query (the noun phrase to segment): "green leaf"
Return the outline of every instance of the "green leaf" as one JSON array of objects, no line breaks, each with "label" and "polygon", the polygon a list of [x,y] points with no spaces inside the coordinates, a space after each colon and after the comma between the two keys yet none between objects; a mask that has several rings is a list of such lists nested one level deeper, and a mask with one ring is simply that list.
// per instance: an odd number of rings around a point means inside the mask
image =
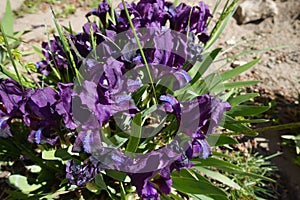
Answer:
[{"label": "green leaf", "polygon": [[212,184],[205,181],[198,180],[186,178],[172,177],[173,183],[172,187],[179,191],[186,193],[197,194],[216,195],[220,195],[226,197],[227,195],[225,192]]},{"label": "green leaf", "polygon": [[229,136],[222,134],[210,134],[207,138],[207,142],[208,142],[210,146],[221,146],[227,144],[238,144],[238,141],[234,139]]},{"label": "green leaf", "polygon": [[235,165],[230,163],[231,162],[226,161],[211,157],[210,157],[206,159],[196,159],[192,161],[196,163],[194,167],[199,166],[206,166],[215,167],[216,169],[223,170],[227,172],[239,174],[245,176],[247,176],[264,180],[271,182],[274,182],[274,180],[264,176],[257,174],[250,173],[248,172],[243,172],[245,171],[241,168]]},{"label": "green leaf", "polygon": [[124,181],[127,175],[126,174],[126,173],[114,170],[105,170],[106,174],[106,175],[119,181]]},{"label": "green leaf", "polygon": [[222,80],[225,81],[225,80],[229,80],[231,78],[235,77],[249,69],[253,66],[260,61],[259,57],[258,59],[252,60],[252,61],[240,66],[235,68],[231,70],[229,70],[225,72],[220,75]]},{"label": "green leaf", "polygon": [[101,193],[101,189],[97,187],[99,186],[95,185],[97,184],[93,182],[89,182],[85,185],[86,189],[87,189],[91,192],[96,194],[100,194]]},{"label": "green leaf", "polygon": [[180,197],[176,194],[170,193],[169,196],[171,197],[175,200],[184,200],[184,199]]},{"label": "green leaf", "polygon": [[[67,59],[71,66],[71,68],[76,76],[78,79],[80,75],[75,63],[75,61],[69,45],[68,40],[64,34],[63,35],[63,31],[61,27],[58,23],[57,19],[53,10],[52,7],[50,7],[52,16],[54,23],[59,35],[60,39],[61,40],[64,51],[64,52],[66,55]],[[72,81],[68,79],[72,78],[68,75],[68,71],[67,72],[68,76],[67,79],[69,80],[66,81]],[[65,69],[67,70],[69,69]]]},{"label": "green leaf", "polygon": [[[7,48],[7,52],[9,56],[11,62],[13,66],[17,79],[16,81],[20,83],[22,88],[23,91],[24,89],[24,87],[25,83],[22,84],[22,80],[24,80],[24,78],[19,72],[15,61],[12,53],[12,50],[9,44],[8,40],[7,35],[4,30],[2,23],[0,23],[0,31],[2,34],[4,43],[6,48]],[[2,72],[4,72],[4,70],[2,66],[2,63],[0,63],[1,64]],[[10,73],[4,73],[7,75]],[[5,66],[4,67],[5,69]]]},{"label": "green leaf", "polygon": [[243,105],[239,105],[234,107],[229,111],[227,113],[228,115],[235,116],[252,116],[260,114],[265,112],[271,108],[271,106],[261,106]]},{"label": "green leaf", "polygon": [[32,45],[33,50],[36,52],[41,59],[45,59],[45,57],[43,53],[41,48],[34,45]]},{"label": "green leaf", "polygon": [[137,149],[138,148],[141,135],[142,127],[142,115],[143,114],[139,113],[134,116],[131,127],[131,135],[129,139],[129,141],[126,147],[126,151],[129,152],[135,152]]},{"label": "green leaf", "polygon": [[59,149],[55,151],[54,156],[62,159],[63,160],[68,160],[72,158],[71,154],[68,153],[68,148],[62,148],[64,149]]},{"label": "green leaf", "polygon": [[57,160],[61,161],[62,159],[59,157],[57,157],[55,156],[56,150],[49,150],[47,151],[42,151],[42,159],[47,160]]},{"label": "green leaf", "polygon": [[198,200],[227,200],[228,198],[223,196],[217,195],[204,195],[200,194],[202,195],[198,194],[189,194],[190,196]]},{"label": "green leaf", "polygon": [[217,48],[210,53],[204,56],[204,58],[202,62],[196,62],[194,66],[188,71],[188,73],[192,78],[191,82],[189,83],[193,85],[207,70],[210,66],[221,50],[221,48]]},{"label": "green leaf", "polygon": [[8,180],[10,184],[19,189],[24,193],[27,194],[38,189],[43,185],[40,184],[31,184],[33,185],[28,184],[27,177],[20,175],[11,175]]},{"label": "green leaf", "polygon": [[253,98],[257,97],[260,95],[257,93],[246,93],[248,94],[239,95],[235,97],[231,97],[228,101],[232,107],[233,107],[239,104],[249,100]]},{"label": "green leaf", "polygon": [[[231,123],[252,123],[250,124],[257,123],[265,123],[270,121],[266,119],[251,119],[249,120],[237,120]],[[230,123],[232,122],[227,122]]]},{"label": "green leaf", "polygon": [[240,190],[241,188],[238,184],[233,181],[226,176],[216,171],[214,171],[207,169],[203,167],[198,166],[194,166],[193,168],[203,173],[209,177],[222,183],[235,189]]},{"label": "green leaf", "polygon": [[205,45],[205,50],[210,48],[213,45],[225,28],[227,24],[231,18],[233,14],[234,14],[236,9],[236,5],[238,0],[233,0],[233,2],[227,7],[229,0],[227,0],[226,5],[225,5],[220,17],[219,17],[218,21],[212,30],[210,34],[210,38],[208,42]]},{"label": "green leaf", "polygon": [[192,179],[196,179],[202,181],[208,182],[209,184],[209,180],[201,175],[197,172],[191,169],[182,169],[181,168],[180,173],[176,172],[177,171],[172,172],[172,177],[179,177]]},{"label": "green leaf", "polygon": [[36,198],[29,197],[29,195],[27,194],[25,194],[19,191],[13,190],[7,190],[4,192],[10,195],[10,199],[26,200],[30,199],[34,200],[38,199]]},{"label": "green leaf", "polygon": [[7,35],[12,36],[13,36],[14,30],[14,17],[13,12],[11,6],[10,0],[7,0],[6,7],[4,15],[2,19],[2,24],[5,31]]},{"label": "green leaf", "polygon": [[251,130],[251,128],[248,128],[250,127],[243,125],[245,124],[241,124],[238,120],[236,120],[227,114],[225,114],[225,123],[223,125],[224,128],[237,132],[249,130]]},{"label": "green leaf", "polygon": [[234,82],[224,83],[224,89],[229,90],[229,89],[238,88],[249,86],[254,85],[259,83],[260,81],[255,80],[252,80],[248,81]]},{"label": "green leaf", "polygon": [[97,174],[95,178],[95,182],[98,188],[104,190],[108,189],[107,188],[106,184],[101,173]]},{"label": "green leaf", "polygon": [[205,195],[197,194],[190,194],[190,196],[197,200],[214,200],[214,199]]},{"label": "green leaf", "polygon": [[239,167],[226,161],[217,158],[211,157],[210,157],[206,159],[194,159],[193,161],[195,164],[195,166],[211,166],[221,170],[233,172],[231,171],[242,171],[242,168]]}]

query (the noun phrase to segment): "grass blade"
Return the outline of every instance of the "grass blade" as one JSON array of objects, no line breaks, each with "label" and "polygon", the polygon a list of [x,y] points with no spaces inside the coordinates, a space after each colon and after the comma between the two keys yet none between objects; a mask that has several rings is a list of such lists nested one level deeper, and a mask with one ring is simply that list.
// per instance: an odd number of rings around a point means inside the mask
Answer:
[{"label": "grass blade", "polygon": [[12,36],[13,36],[14,30],[14,16],[11,5],[10,0],[7,0],[5,12],[3,17],[2,20],[3,29],[4,29],[7,35]]}]

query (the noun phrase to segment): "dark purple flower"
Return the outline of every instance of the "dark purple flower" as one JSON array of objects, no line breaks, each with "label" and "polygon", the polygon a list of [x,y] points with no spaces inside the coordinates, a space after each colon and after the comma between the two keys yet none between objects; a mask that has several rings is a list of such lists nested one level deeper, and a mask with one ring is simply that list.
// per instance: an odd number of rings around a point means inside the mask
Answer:
[{"label": "dark purple flower", "polygon": [[93,115],[87,116],[88,118],[88,120],[84,123],[79,131],[74,144],[73,146],[73,150],[74,152],[78,152],[83,151],[87,153],[91,153],[97,151],[102,145],[101,146],[100,130],[98,122]]},{"label": "dark purple flower", "polygon": [[56,106],[55,104],[55,109],[58,114],[63,117],[64,125],[65,123],[66,128],[72,129],[72,130],[76,128],[77,126],[73,120],[72,117],[73,116],[72,109],[72,97],[73,89],[72,91],[73,84],[71,83],[66,84],[60,83],[58,84],[59,94],[59,101],[58,99]]},{"label": "dark purple flower", "polygon": [[[76,35],[70,35],[70,37],[79,54],[83,57],[87,57],[91,51],[92,49],[92,45],[91,43],[89,34],[85,33],[80,33]],[[41,61],[44,62],[46,61]]]},{"label": "dark purple flower", "polygon": [[10,129],[11,121],[16,118],[20,119],[24,113],[24,111],[25,93],[28,89],[24,88],[25,92],[22,91],[21,85],[15,81],[11,79],[0,79],[0,133],[0,137],[3,137],[12,136],[11,130]]},{"label": "dark purple flower", "polygon": [[68,160],[66,164],[66,179],[72,184],[79,186],[81,186],[92,180],[101,169],[99,169],[92,164],[88,162],[81,165],[76,163],[74,160]]},{"label": "dark purple flower", "polygon": [[212,16],[207,6],[207,5],[202,2],[200,2],[199,6],[196,6],[192,7],[187,5],[183,3],[179,4],[175,9],[172,4],[170,4],[166,5],[165,10],[166,10],[171,14],[170,23],[171,29],[185,33],[187,32],[191,32],[197,35],[200,33],[199,38],[201,42],[206,43],[209,38],[206,31],[207,31],[207,27],[206,26],[208,18]]},{"label": "dark purple flower", "polygon": [[166,112],[175,114],[177,121],[178,124],[180,124],[181,118],[181,109],[180,104],[176,98],[171,95],[167,94],[168,95],[164,95],[160,96],[160,101],[164,102],[164,107]]},{"label": "dark purple flower", "polygon": [[9,115],[10,115],[20,111],[19,110],[21,106],[24,94],[22,90],[22,88],[20,84],[15,81],[11,79],[0,79],[0,101],[3,105],[5,107],[1,109],[1,110]]},{"label": "dark purple flower", "polygon": [[231,108],[228,102],[223,102],[219,99],[210,95],[205,94],[194,99],[190,101],[182,103],[182,118],[180,127],[182,131],[192,137],[198,132],[206,134],[211,134],[215,128],[220,122],[222,118],[224,112],[229,110]]},{"label": "dark purple flower", "polygon": [[211,149],[206,139],[203,135],[199,133],[200,134],[196,134],[196,136],[192,141],[189,148],[186,150],[186,154],[189,159],[196,158],[201,158],[205,159],[209,157],[211,154]]},{"label": "dark purple flower", "polygon": [[44,127],[46,128],[40,128],[37,130],[32,130],[28,136],[28,141],[32,143],[43,144],[47,144],[54,145],[58,140],[58,136],[52,133],[55,131],[53,128],[49,127]]},{"label": "dark purple flower", "polygon": [[130,178],[131,178],[131,182],[136,188],[138,195],[143,199],[148,200],[152,199],[157,200],[155,199],[160,199],[157,191],[154,185],[149,180],[153,175],[155,173],[151,172],[147,172],[149,173],[143,173],[129,174]]},{"label": "dark purple flower", "polygon": [[160,175],[157,179],[156,178],[153,182],[158,185],[158,186],[163,193],[168,194],[171,192],[172,181],[170,173],[171,173],[171,171],[170,166],[168,166],[160,170]]},{"label": "dark purple flower", "polygon": [[169,15],[164,9],[164,1],[162,0],[142,0],[137,4],[136,9],[140,14],[141,18],[141,23],[142,27],[160,27],[165,24],[167,20],[170,16]]},{"label": "dark purple flower", "polygon": [[42,52],[45,57],[45,60],[38,62],[36,66],[39,72],[47,76],[52,72],[51,66],[59,70],[62,70],[67,68],[69,63],[68,62],[66,58],[66,54],[63,47],[61,39],[57,36],[54,36],[54,40],[50,40],[49,42],[43,42],[42,45]]},{"label": "dark purple flower", "polygon": [[142,189],[142,190],[139,195],[139,196],[145,200],[160,200],[159,194],[158,193],[156,189],[152,183],[150,182],[146,182],[146,183]]},{"label": "dark purple flower", "polygon": [[23,119],[26,125],[34,128],[39,127],[47,126],[51,125],[55,125],[56,120],[58,119],[58,115],[54,109],[54,104],[57,102],[58,96],[57,92],[53,89],[49,87],[44,87],[46,88],[41,88],[31,91],[27,93],[27,97],[28,99],[25,105],[25,113],[23,117]]},{"label": "dark purple flower", "polygon": [[94,9],[90,11],[90,12],[86,14],[86,17],[88,17],[92,15],[98,16],[101,21],[101,22],[104,28],[105,26],[106,28],[107,14],[109,14],[111,9],[109,3],[105,0],[99,4],[98,9]]},{"label": "dark purple flower", "polygon": [[175,168],[176,171],[180,171],[183,168],[190,168],[194,165],[193,164],[189,159],[186,154],[187,153],[182,153],[181,157],[170,165],[170,169],[172,172]]},{"label": "dark purple flower", "polygon": [[10,118],[5,116],[0,116],[0,137],[6,138],[10,136],[12,136],[11,129],[10,131],[10,126],[9,124]]}]

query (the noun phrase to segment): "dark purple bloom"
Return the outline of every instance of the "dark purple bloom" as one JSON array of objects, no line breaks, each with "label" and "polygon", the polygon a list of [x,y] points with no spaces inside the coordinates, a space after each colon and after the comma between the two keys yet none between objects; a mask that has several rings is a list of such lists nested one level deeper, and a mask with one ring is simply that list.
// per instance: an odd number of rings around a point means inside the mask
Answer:
[{"label": "dark purple bloom", "polygon": [[34,142],[40,144],[48,143],[52,145],[57,141],[57,136],[55,133],[58,129],[60,125],[60,121],[61,117],[59,115],[55,110],[55,105],[59,97],[56,91],[48,86],[44,88],[40,88],[33,91],[27,92],[27,100],[25,106],[25,112],[23,117],[24,123],[33,129],[28,137],[29,142]]},{"label": "dark purple bloom", "polygon": [[[0,137],[3,137],[12,136],[11,129],[10,131],[11,120],[17,118],[19,119],[23,117],[22,116],[24,112],[24,104],[25,100],[24,93],[26,92],[23,92],[20,84],[15,81],[11,79],[0,79],[0,133]],[[26,87],[24,91],[27,91]]]},{"label": "dark purple bloom", "polygon": [[92,15],[98,16],[101,21],[101,22],[104,28],[105,26],[106,28],[106,22],[107,14],[109,14],[111,9],[109,3],[105,0],[99,4],[98,9],[94,9],[90,11],[90,12],[86,14],[86,17],[88,17]]},{"label": "dark purple bloom", "polygon": [[10,118],[5,116],[1,116],[0,119],[0,137],[6,138],[7,137],[12,136],[12,134],[10,130],[10,126],[9,124]]},{"label": "dark purple bloom", "polygon": [[186,154],[189,159],[196,158],[202,158],[204,159],[209,158],[207,157],[211,155],[211,149],[206,139],[203,135],[199,133],[200,134],[196,134],[195,138],[192,141],[189,148],[186,150]]},{"label": "dark purple bloom", "polygon": [[63,47],[61,39],[57,36],[54,36],[54,40],[50,40],[49,42],[43,42],[42,44],[42,48],[43,48],[42,52],[45,57],[45,60],[38,62],[36,66],[39,72],[47,76],[52,72],[51,66],[59,70],[62,70],[67,68],[69,63],[68,62],[66,58],[66,54]]},{"label": "dark purple bloom", "polygon": [[164,102],[164,107],[166,112],[175,114],[177,121],[178,124],[180,124],[181,118],[181,109],[180,104],[176,98],[168,94],[167,95],[163,95],[160,97],[160,101]]},{"label": "dark purple bloom", "polygon": [[182,118],[180,127],[183,132],[194,138],[194,135],[199,132],[204,134],[208,134],[212,133],[215,128],[220,122],[222,118],[224,112],[229,110],[231,108],[228,102],[223,102],[219,99],[210,95],[205,94],[194,99],[190,101],[182,103]]},{"label": "dark purple bloom", "polygon": [[66,164],[66,179],[69,180],[70,183],[79,186],[81,186],[92,180],[101,169],[99,169],[95,166],[92,164],[88,162],[81,165],[74,162],[74,160],[68,160]]},{"label": "dark purple bloom", "polygon": [[32,130],[28,136],[28,141],[33,143],[42,144],[48,144],[52,145],[56,144],[58,140],[58,136],[52,133],[56,130],[51,127],[46,127],[44,128],[40,128],[36,130]]},{"label": "dark purple bloom", "polygon": [[78,152],[83,151],[87,153],[91,153],[99,149],[101,145],[100,130],[101,129],[97,127],[100,127],[96,119],[91,115],[86,117],[88,117],[88,120],[84,123],[79,131],[74,144],[73,146],[73,150],[74,152]]},{"label": "dark purple bloom", "polygon": [[[83,57],[87,57],[89,53],[90,53],[92,49],[92,45],[91,43],[89,34],[85,33],[80,33],[76,35],[71,35],[70,37],[79,54]],[[43,62],[45,62],[44,60]]]},{"label": "dark purple bloom", "polygon": [[129,175],[131,179],[131,183],[135,186],[138,194],[142,199],[148,200],[153,199],[155,200],[160,199],[157,191],[153,183],[152,183],[148,180],[153,176],[153,172],[147,172],[149,173],[145,173],[129,174]]},{"label": "dark purple bloom", "polygon": [[160,176],[158,178],[154,180],[154,183],[158,185],[160,189],[163,193],[168,194],[171,192],[172,181],[170,173],[171,173],[171,170],[169,166],[166,167],[160,170]]},{"label": "dark purple bloom", "polygon": [[164,1],[162,0],[142,0],[137,4],[136,9],[140,14],[141,16],[141,25],[144,27],[160,27],[165,24],[167,20],[170,16],[169,15],[164,9]]},{"label": "dark purple bloom", "polygon": [[197,35],[200,33],[199,38],[201,42],[206,43],[209,38],[206,31],[207,31],[207,27],[206,26],[208,18],[212,16],[207,6],[207,5],[202,2],[200,2],[199,6],[196,6],[192,7],[187,5],[183,3],[179,4],[176,8],[172,7],[173,6],[172,4],[168,4],[164,9],[168,10],[172,17],[171,16],[170,23],[171,29],[185,33],[189,31]]},{"label": "dark purple bloom", "polygon": [[140,197],[141,197],[145,200],[159,200],[160,198],[158,193],[156,189],[152,183],[150,182],[146,182],[146,183],[143,187],[140,193],[138,193]]},{"label": "dark purple bloom", "polygon": [[15,114],[17,111],[18,113],[21,106],[24,94],[22,90],[21,85],[15,81],[11,79],[0,79],[0,102],[3,104],[4,108],[0,111],[7,113],[8,115]]},{"label": "dark purple bloom", "polygon": [[178,171],[180,171],[180,169],[185,168],[191,168],[193,165],[193,163],[191,162],[186,154],[187,153],[182,153],[181,157],[170,165],[170,170],[173,171],[174,169]]},{"label": "dark purple bloom", "polygon": [[64,125],[65,123],[66,128],[73,129],[75,129],[77,126],[73,120],[72,117],[73,116],[72,109],[72,95],[73,91],[72,89],[73,85],[72,83],[66,84],[60,83],[58,84],[59,94],[59,99],[56,105],[55,104],[55,109],[58,114],[63,117]]},{"label": "dark purple bloom", "polygon": [[28,100],[27,101],[25,107],[25,113],[23,117],[25,124],[28,126],[35,127],[33,128],[47,126],[56,124],[55,121],[57,120],[58,116],[55,111],[54,109],[54,105],[56,102],[58,98],[58,96],[57,92],[53,89],[49,87],[45,87],[44,89],[40,88],[36,90],[28,92],[27,95]]}]

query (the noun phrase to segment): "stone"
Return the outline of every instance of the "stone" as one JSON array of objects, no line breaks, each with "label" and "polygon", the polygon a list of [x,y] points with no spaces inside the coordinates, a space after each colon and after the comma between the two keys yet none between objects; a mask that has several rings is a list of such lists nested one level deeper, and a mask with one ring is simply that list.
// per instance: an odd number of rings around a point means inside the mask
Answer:
[{"label": "stone", "polygon": [[235,13],[234,18],[237,20],[238,24],[245,24],[250,22],[261,21],[269,17],[272,17],[278,14],[278,8],[275,2],[271,0],[247,0],[241,3],[240,3]]}]

